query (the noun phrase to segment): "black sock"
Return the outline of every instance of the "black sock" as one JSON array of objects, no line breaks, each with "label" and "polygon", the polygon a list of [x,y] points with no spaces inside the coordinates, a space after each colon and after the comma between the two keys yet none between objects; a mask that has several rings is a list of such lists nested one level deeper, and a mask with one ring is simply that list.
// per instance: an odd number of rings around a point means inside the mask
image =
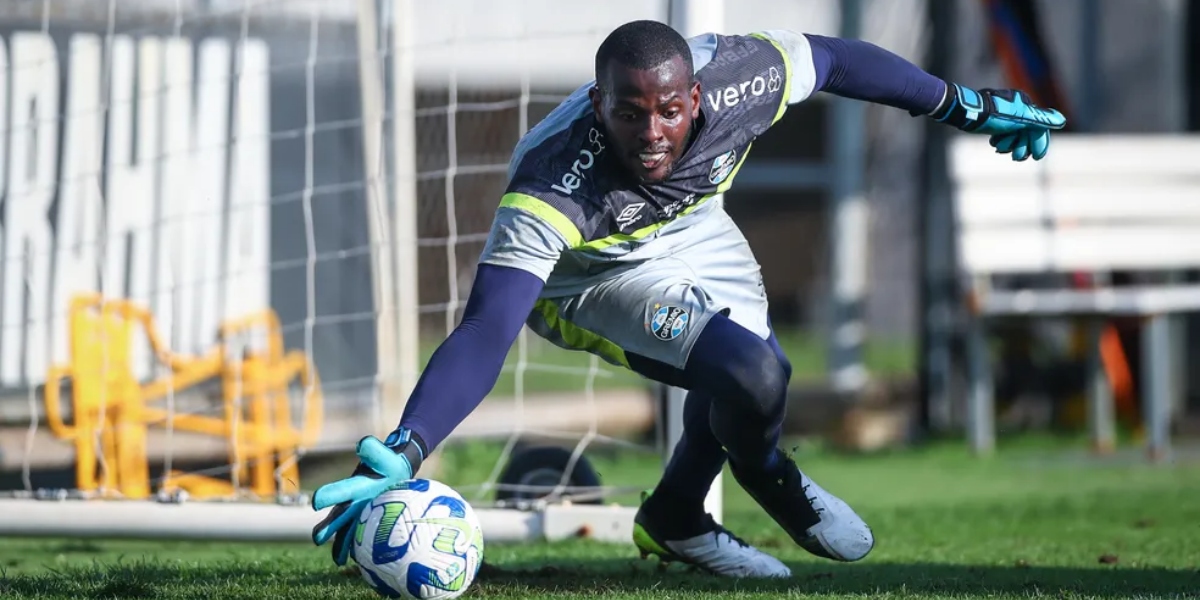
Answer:
[{"label": "black sock", "polygon": [[701,506],[713,482],[724,466],[727,456],[725,451],[710,429],[709,419],[713,399],[702,392],[690,391],[686,399],[683,413],[683,432],[665,469],[658,488],[672,491],[674,495],[690,505]]},{"label": "black sock", "polygon": [[656,489],[644,503],[642,509],[646,521],[651,525],[653,534],[669,541],[685,539],[711,532],[715,527],[714,522],[703,506],[703,501],[698,502],[694,499],[680,496],[670,489]]}]

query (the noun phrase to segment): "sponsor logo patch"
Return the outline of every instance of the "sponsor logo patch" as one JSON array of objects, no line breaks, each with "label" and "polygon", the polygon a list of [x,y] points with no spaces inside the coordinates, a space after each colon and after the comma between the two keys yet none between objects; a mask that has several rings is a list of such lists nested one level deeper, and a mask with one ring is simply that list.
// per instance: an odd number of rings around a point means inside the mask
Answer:
[{"label": "sponsor logo patch", "polygon": [[561,175],[561,180],[549,187],[569,197],[575,190],[579,189],[598,159],[605,149],[604,136],[593,127],[588,134],[588,141],[585,147],[581,148],[576,158],[567,172]]},{"label": "sponsor logo patch", "polygon": [[690,319],[688,311],[680,307],[672,306],[664,306],[655,304],[655,311],[648,325],[650,333],[659,340],[668,341],[675,339],[684,331]]},{"label": "sponsor logo patch", "polygon": [[745,81],[709,91],[705,94],[708,105],[715,113],[726,107],[733,107],[739,104],[762,96],[771,97],[783,87],[783,77],[778,68],[772,66],[767,71]]},{"label": "sponsor logo patch", "polygon": [[737,154],[736,150],[730,150],[717,157],[713,161],[708,178],[712,184],[719,184],[727,179],[736,165]]}]

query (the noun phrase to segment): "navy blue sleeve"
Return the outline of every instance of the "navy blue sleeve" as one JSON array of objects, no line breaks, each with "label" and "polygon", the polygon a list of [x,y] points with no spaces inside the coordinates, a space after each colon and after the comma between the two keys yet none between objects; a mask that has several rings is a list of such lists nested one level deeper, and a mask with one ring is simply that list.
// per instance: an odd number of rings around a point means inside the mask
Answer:
[{"label": "navy blue sleeve", "polygon": [[805,34],[810,44],[816,76],[815,91],[824,91],[840,96],[896,107],[920,114],[929,114],[939,106],[946,93],[946,83],[896,54],[865,41]]},{"label": "navy blue sleeve", "polygon": [[480,264],[461,322],[433,354],[405,407],[399,426],[409,428],[423,443],[426,455],[439,445],[479,404],[495,385],[507,354],[530,313],[544,284],[540,278],[529,272],[515,268]]}]

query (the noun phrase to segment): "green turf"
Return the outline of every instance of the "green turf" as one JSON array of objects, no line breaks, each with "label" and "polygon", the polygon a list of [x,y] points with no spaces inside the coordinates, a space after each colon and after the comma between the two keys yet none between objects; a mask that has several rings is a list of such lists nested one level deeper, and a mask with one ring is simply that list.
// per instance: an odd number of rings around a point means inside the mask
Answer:
[{"label": "green turf", "polygon": [[[654,560],[638,561],[632,546],[582,542],[487,546],[485,571],[466,597],[479,598],[894,598],[1193,598],[1200,594],[1200,465],[1148,466],[1135,459],[1096,461],[1055,443],[1007,446],[996,459],[978,460],[967,457],[958,443],[867,458],[838,456],[802,448],[803,464],[811,475],[854,505],[873,526],[879,542],[873,554],[860,564],[842,565],[816,559],[793,547],[737,488],[726,487],[726,524],[754,543],[778,555],[793,567],[793,579],[772,583],[734,582],[673,567],[661,572]],[[302,545],[267,545],[45,540],[1,540],[0,545],[0,598],[205,598],[369,599],[373,596],[357,578],[334,570],[325,550]],[[657,464],[653,457],[611,459],[600,454],[595,460],[597,470],[633,469],[652,482]],[[447,465],[475,465],[488,461],[490,449],[478,444],[450,451]],[[479,472],[466,472],[461,478],[476,478]]]}]

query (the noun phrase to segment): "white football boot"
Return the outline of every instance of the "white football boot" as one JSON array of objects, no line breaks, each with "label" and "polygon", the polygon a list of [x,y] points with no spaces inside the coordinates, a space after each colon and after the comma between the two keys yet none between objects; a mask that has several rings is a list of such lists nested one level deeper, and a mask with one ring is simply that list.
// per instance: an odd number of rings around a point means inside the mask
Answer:
[{"label": "white football boot", "polygon": [[643,559],[654,554],[664,563],[677,562],[694,566],[717,575],[738,578],[771,578],[790,577],[791,570],[779,560],[747,543],[713,521],[710,515],[705,515],[707,532],[683,539],[669,540],[657,532],[652,518],[643,510],[639,510],[635,518],[633,538]]},{"label": "white football boot", "polygon": [[798,469],[790,457],[778,450],[783,463],[775,476],[762,472],[743,472],[731,464],[731,470],[736,480],[792,538],[796,543],[815,555],[843,562],[853,562],[865,558],[874,546],[874,537],[870,528],[844,501],[823,489]]}]

